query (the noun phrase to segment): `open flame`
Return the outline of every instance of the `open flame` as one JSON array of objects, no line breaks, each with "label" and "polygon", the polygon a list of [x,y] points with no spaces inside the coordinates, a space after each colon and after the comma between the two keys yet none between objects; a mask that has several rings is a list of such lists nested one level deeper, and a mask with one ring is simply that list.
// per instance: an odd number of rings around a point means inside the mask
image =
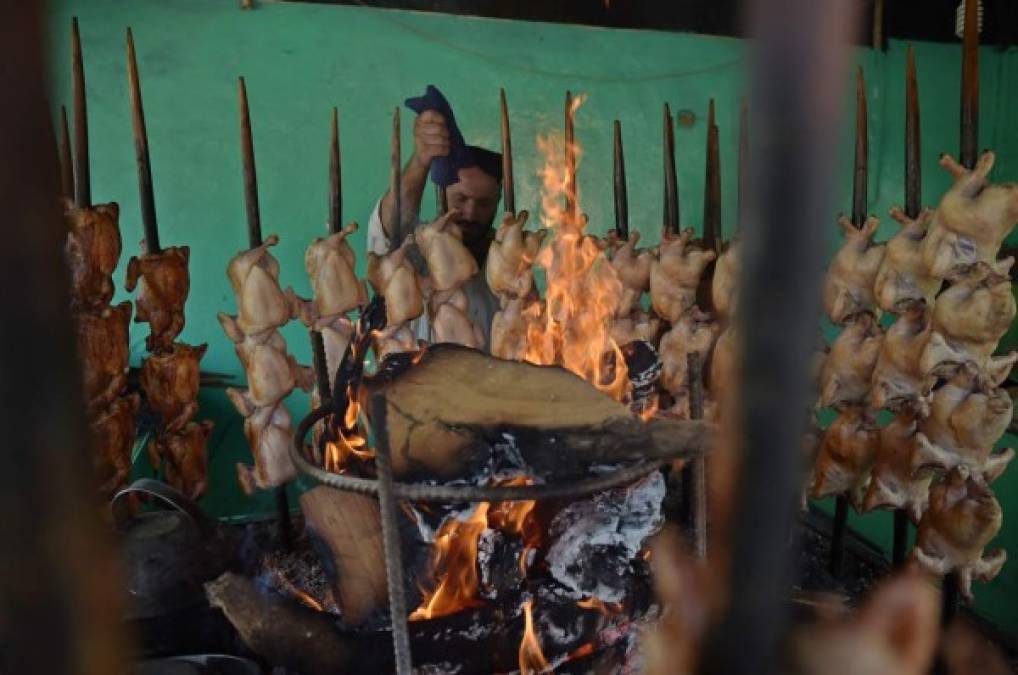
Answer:
[{"label": "open flame", "polygon": [[[575,172],[581,153],[580,145],[565,139],[559,144],[557,136],[538,136],[537,145],[546,162],[539,173],[542,179],[542,224],[552,230],[552,240],[539,253],[536,263],[546,271],[545,299],[527,308],[528,327],[526,360],[540,365],[559,365],[575,373],[619,401],[625,396],[628,385],[627,372],[621,351],[610,335],[611,320],[617,311],[623,288],[614,270],[603,253],[604,245],[596,238],[585,233],[587,218],[581,214]],[[573,99],[570,115],[574,115],[584,97]]]},{"label": "open flame", "polygon": [[549,668],[549,664],[543,653],[535,632],[532,611],[533,600],[527,600],[522,604],[525,624],[524,634],[519,647],[519,667],[520,675],[534,675],[547,672]]},{"label": "open flame", "polygon": [[[426,592],[421,604],[408,618],[412,621],[429,619],[455,613],[463,609],[480,605],[477,561],[479,540],[484,531],[489,528],[520,537],[524,543],[520,564],[521,571],[525,574],[530,551],[540,545],[541,530],[533,516],[535,501],[501,502],[495,505],[485,502],[479,503],[466,521],[451,517],[444,522],[436,535],[431,567],[432,572],[439,581],[434,589]],[[502,486],[515,486],[527,484],[531,481],[524,476],[497,483]]]},{"label": "open flame", "polygon": [[368,446],[366,438],[357,431],[360,412],[360,405],[352,388],[348,386],[347,395],[348,404],[343,416],[342,426],[336,429],[338,437],[336,441],[329,441],[325,443],[324,462],[324,469],[334,473],[343,473],[351,456],[363,461],[372,461],[374,457],[374,450]]},{"label": "open flame", "polygon": [[619,614],[623,611],[623,607],[621,603],[606,603],[596,596],[591,596],[590,598],[583,600],[577,602],[577,606],[584,609],[593,610],[598,612],[605,617],[613,614]]}]

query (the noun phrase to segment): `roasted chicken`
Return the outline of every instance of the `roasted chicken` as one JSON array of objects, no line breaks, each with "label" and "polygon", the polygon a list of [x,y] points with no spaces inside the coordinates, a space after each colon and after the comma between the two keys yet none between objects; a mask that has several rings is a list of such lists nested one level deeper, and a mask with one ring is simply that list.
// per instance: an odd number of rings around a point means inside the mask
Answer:
[{"label": "roasted chicken", "polygon": [[879,440],[869,485],[863,504],[863,511],[878,509],[906,509],[914,523],[918,523],[927,506],[932,473],[928,471],[916,471],[914,462],[917,452],[918,419],[915,408],[909,404],[902,404],[897,410],[894,418],[887,426],[880,429]]},{"label": "roasted chicken", "polygon": [[527,353],[528,330],[534,314],[534,310],[528,310],[527,301],[519,298],[511,298],[506,301],[501,309],[493,317],[491,329],[491,354],[497,357],[508,360],[524,360]]},{"label": "roasted chicken", "polygon": [[619,316],[613,319],[610,328],[610,338],[620,347],[638,340],[643,340],[654,344],[658,342],[657,337],[660,331],[661,321],[655,316],[639,309],[634,309],[626,316]]},{"label": "roasted chicken", "polygon": [[840,408],[838,416],[825,431],[815,466],[811,496],[816,499],[832,495],[847,495],[851,503],[859,508],[862,504],[879,443],[880,436],[873,411],[862,405],[845,405]]},{"label": "roasted chicken", "polygon": [[163,432],[180,432],[197,411],[197,398],[199,390],[199,363],[206,351],[207,345],[192,346],[181,343],[174,343],[171,350],[152,354],[142,362],[140,381],[149,407],[159,417]]},{"label": "roasted chicken", "polygon": [[533,290],[533,274],[532,267],[541,246],[549,231],[545,229],[528,232],[523,230],[528,218],[528,211],[522,211],[517,215],[506,213],[490,246],[485,269],[487,283],[492,292],[505,298],[527,298]]},{"label": "roasted chicken", "polygon": [[[288,353],[285,341],[278,331],[272,331],[267,337],[247,338],[235,344],[236,352],[246,373],[248,390],[234,390],[234,396],[245,399],[248,407],[270,407],[275,405],[288,395],[296,385],[308,392],[313,385],[313,373],[310,368],[298,365],[293,356]],[[238,408],[242,415],[248,416],[246,412]]]},{"label": "roasted chicken", "polygon": [[742,247],[740,241],[736,240],[727,247],[718,258],[716,262],[712,279],[712,302],[715,313],[722,319],[729,319],[734,315],[737,303],[737,295],[740,270],[740,252]]},{"label": "roasted chicken", "polygon": [[151,352],[170,350],[174,339],[179,335],[184,326],[184,307],[189,291],[189,275],[188,270],[189,246],[165,248],[158,253],[146,253],[139,257],[131,257],[128,264],[125,285],[129,292],[139,288],[136,304],[135,322],[146,322],[150,324],[150,333],[146,340],[146,349]]},{"label": "roasted chicken", "polygon": [[[267,249],[280,241],[275,234],[265,238],[263,245],[238,253],[229,263],[227,273],[237,299],[238,315],[234,317],[237,328],[246,336],[255,336],[278,328],[297,316],[300,306],[291,289],[284,292],[279,285],[279,263]],[[229,336],[236,341],[234,335]]]},{"label": "roasted chicken", "polygon": [[454,343],[477,349],[485,349],[485,339],[483,330],[475,323],[470,318],[466,311],[453,302],[444,302],[438,306],[431,318],[432,341],[436,343]]},{"label": "roasted chicken", "polygon": [[116,268],[122,251],[122,243],[118,223],[119,207],[115,202],[87,208],[71,208],[66,214],[68,233],[65,245],[65,255],[71,274],[71,304],[74,309],[98,310],[108,305],[114,294],[112,275]]},{"label": "roasted chicken", "polygon": [[901,229],[886,244],[886,250],[874,283],[874,289],[877,305],[885,311],[898,313],[904,303],[924,300],[931,307],[942,280],[930,274],[922,259],[921,248],[933,213],[928,209],[921,212],[915,220],[908,218],[899,208],[891,208],[890,215],[901,224]]},{"label": "roasted chicken", "polygon": [[[938,296],[933,311],[932,334],[922,356],[922,367],[931,373],[943,363],[956,364],[972,361],[982,368],[989,368],[991,356],[1016,315],[1016,305],[1008,272],[1015,259],[1008,258],[992,265],[980,261],[966,268],[955,268],[959,272],[951,277],[952,284]],[[1001,364],[991,370],[997,371]]]},{"label": "roasted chicken", "polygon": [[433,222],[417,226],[414,235],[417,244],[427,263],[431,285],[435,291],[445,291],[458,287],[478,273],[477,261],[462,242],[462,234],[452,220],[456,215],[456,211],[450,211]]},{"label": "roasted chicken", "polygon": [[831,346],[822,370],[820,384],[820,402],[823,407],[836,406],[842,404],[861,404],[869,397],[874,370],[884,337],[883,332],[874,316],[868,313],[862,313],[857,315],[842,331]]},{"label": "roasted chicken", "polygon": [[180,491],[192,500],[197,500],[206,492],[208,476],[207,441],[215,424],[211,420],[201,422],[190,422],[177,431],[158,435],[149,444],[149,455],[154,469],[162,466],[166,482]]},{"label": "roasted chicken", "polygon": [[676,400],[671,412],[684,419],[689,419],[689,379],[688,358],[690,354],[697,353],[702,360],[707,358],[719,334],[719,327],[711,315],[701,311],[695,305],[675,322],[670,330],[662,336],[659,351],[662,367],[661,384]]},{"label": "roasted chicken", "polygon": [[690,244],[694,231],[690,228],[677,235],[665,232],[658,250],[658,257],[651,262],[650,277],[650,288],[652,307],[658,316],[670,322],[677,322],[679,317],[695,303],[696,291],[705,268],[716,256],[714,251],[700,249]]},{"label": "roasted chicken", "polygon": [[1002,509],[984,481],[970,475],[966,467],[960,466],[952,470],[945,479],[931,487],[928,507],[919,523],[916,546],[913,550],[913,556],[923,568],[936,575],[944,575],[952,571],[957,572],[959,579],[959,591],[967,600],[972,601],[971,583],[973,579],[990,582],[999,573],[1007,557],[1005,550],[997,549],[984,556],[984,548],[998,533],[1002,524]]},{"label": "roasted chicken", "polygon": [[935,380],[921,364],[921,356],[930,336],[931,311],[924,300],[898,303],[899,317],[886,331],[873,372],[870,404],[876,409],[890,408],[895,409],[903,405],[915,404],[921,396],[927,395]]},{"label": "roasted chicken", "polygon": [[368,260],[367,277],[375,291],[383,295],[386,303],[387,322],[388,326],[398,326],[417,318],[423,313],[424,305],[422,292],[414,269],[407,257],[407,252],[414,241],[409,237],[400,247],[388,254],[380,256],[371,252],[367,253]]},{"label": "roasted chicken", "polygon": [[858,228],[847,218],[843,216],[837,221],[845,233],[845,241],[831,262],[826,275],[823,291],[824,308],[831,321],[837,324],[843,324],[856,314],[863,312],[878,313],[874,291],[874,284],[885,253],[885,245],[874,245],[873,238],[879,223],[875,217],[868,218],[862,227]]},{"label": "roasted chicken", "polygon": [[76,332],[78,356],[82,368],[85,399],[89,412],[103,408],[121,394],[125,387],[129,363],[129,326],[132,308],[128,300],[112,307],[108,306],[96,311],[84,311],[77,314]]},{"label": "roasted chicken", "polygon": [[1008,428],[1012,418],[1013,407],[1011,399],[1005,389],[994,386],[974,364],[969,363],[958,368],[951,379],[933,392],[928,401],[924,401],[925,410],[919,425],[920,432],[917,436],[917,452],[914,462],[915,468],[933,468],[946,471],[963,465],[969,473],[988,482],[995,480],[1004,470],[1016,453],[1010,448],[998,453],[993,452],[994,446]]},{"label": "roasted chicken", "polygon": [[640,308],[640,303],[643,293],[650,289],[650,270],[655,254],[649,249],[635,249],[640,239],[640,233],[634,230],[626,240],[619,239],[618,235],[613,229],[608,236],[608,249],[611,253],[611,265],[622,284],[622,294],[617,311],[617,317],[627,317]]},{"label": "roasted chicken", "polygon": [[357,277],[355,271],[355,254],[346,239],[358,229],[357,223],[351,223],[340,231],[324,238],[315,239],[308,247],[305,254],[305,268],[310,279],[313,292],[312,309],[312,324],[314,328],[320,330],[322,326],[333,321],[336,317],[367,303],[367,293],[363,283]]},{"label": "roasted chicken", "polygon": [[[238,480],[245,494],[250,496],[258,489],[269,489],[284,485],[296,477],[296,469],[289,455],[289,447],[292,442],[293,433],[291,416],[284,403],[255,409],[247,408],[251,414],[245,414],[244,431],[255,462],[254,467],[238,463],[236,467]],[[246,401],[236,399],[236,390],[226,390],[237,410],[246,407]]]},{"label": "roasted chicken", "polygon": [[1004,240],[1018,221],[1018,183],[990,184],[987,179],[995,160],[994,152],[987,151],[982,154],[973,170],[968,170],[948,155],[943,155],[939,163],[954,177],[954,183],[941,200],[922,246],[922,259],[929,274],[937,278],[948,278],[957,268],[981,262],[987,264],[993,263]]},{"label": "roasted chicken", "polygon": [[100,485],[100,495],[107,500],[120,488],[126,484],[131,470],[131,456],[136,434],[136,416],[141,401],[136,393],[126,396],[117,398],[107,407],[97,412],[89,422],[89,433],[92,449],[93,466]]}]

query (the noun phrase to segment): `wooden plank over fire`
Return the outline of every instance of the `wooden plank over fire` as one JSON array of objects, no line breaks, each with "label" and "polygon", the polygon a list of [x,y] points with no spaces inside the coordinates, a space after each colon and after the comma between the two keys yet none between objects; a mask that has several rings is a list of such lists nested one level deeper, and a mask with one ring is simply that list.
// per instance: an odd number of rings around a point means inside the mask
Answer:
[{"label": "wooden plank over fire", "polygon": [[656,459],[667,460],[701,455],[711,439],[711,425],[700,421],[656,420],[646,423],[632,416],[627,407],[607,396],[576,375],[563,368],[500,360],[478,351],[442,343],[399,362],[390,361],[388,367],[362,384],[362,404],[381,393],[387,401],[388,432],[395,475],[458,477],[476,457],[479,449],[513,436],[526,463],[539,474],[576,475],[594,464]]}]

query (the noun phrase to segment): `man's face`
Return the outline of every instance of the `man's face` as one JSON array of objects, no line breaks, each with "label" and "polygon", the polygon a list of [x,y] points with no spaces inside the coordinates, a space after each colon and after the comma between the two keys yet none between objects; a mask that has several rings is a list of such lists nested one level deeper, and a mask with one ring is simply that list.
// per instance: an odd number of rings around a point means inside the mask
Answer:
[{"label": "man's face", "polygon": [[500,186],[497,180],[475,166],[458,170],[459,181],[446,189],[449,210],[457,210],[459,214],[454,222],[461,228],[464,244],[473,251],[486,244],[496,213],[500,199]]}]

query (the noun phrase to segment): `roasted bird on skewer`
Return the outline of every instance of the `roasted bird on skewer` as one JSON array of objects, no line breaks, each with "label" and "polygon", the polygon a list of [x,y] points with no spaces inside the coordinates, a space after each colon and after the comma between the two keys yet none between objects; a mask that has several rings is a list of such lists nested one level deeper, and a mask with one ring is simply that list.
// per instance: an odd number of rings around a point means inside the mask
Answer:
[{"label": "roasted bird on skewer", "polygon": [[652,261],[650,272],[650,290],[653,309],[659,317],[673,323],[677,321],[683,313],[692,307],[696,299],[696,291],[703,273],[709,263],[715,259],[716,255],[714,251],[700,249],[692,245],[693,230],[690,228],[677,235],[665,231],[656,259]]},{"label": "roasted bird on skewer", "polygon": [[861,507],[879,442],[879,432],[873,411],[862,405],[841,405],[838,416],[825,431],[814,469],[814,479],[811,496],[816,499],[832,495],[846,495],[857,508]]},{"label": "roasted bird on skewer", "polygon": [[150,409],[158,415],[162,423],[162,430],[169,432],[176,432],[184,428],[197,411],[198,407],[197,400],[200,379],[199,364],[207,349],[207,345],[192,346],[181,343],[173,343],[171,350],[151,355],[143,361],[141,372],[141,385]]},{"label": "roasted bird on skewer", "polygon": [[83,311],[77,315],[77,347],[83,374],[85,399],[89,412],[100,411],[122,393],[126,385],[129,362],[129,325],[132,308],[128,300],[117,305],[93,311]]},{"label": "roasted bird on skewer", "polygon": [[122,244],[118,221],[120,208],[115,202],[83,208],[72,208],[65,214],[68,227],[68,233],[65,245],[65,255],[71,274],[71,307],[76,311],[101,310],[109,305],[114,293],[113,275],[121,254]]},{"label": "roasted bird on skewer", "polygon": [[163,470],[166,482],[179,490],[192,500],[196,500],[206,492],[208,480],[208,461],[206,448],[214,423],[207,420],[199,423],[191,421],[175,432],[159,435],[150,443],[148,449],[151,462],[154,468]]},{"label": "roasted bird on skewer", "polygon": [[146,340],[146,346],[149,352],[158,352],[172,349],[173,341],[184,328],[184,307],[189,291],[189,276],[188,272],[189,246],[164,248],[157,253],[145,253],[139,257],[132,257],[128,264],[125,287],[129,292],[138,287],[135,322],[149,322],[151,331]]},{"label": "roasted bird on skewer", "polygon": [[925,209],[914,219],[909,218],[899,208],[891,208],[890,215],[901,224],[900,230],[886,244],[886,250],[874,283],[874,289],[877,305],[886,312],[899,313],[903,304],[921,301],[932,307],[936,295],[942,284],[941,279],[931,275],[923,261],[921,250],[933,212]]},{"label": "roasted bird on skewer", "polygon": [[820,384],[820,402],[823,407],[845,404],[861,404],[869,397],[874,370],[884,337],[884,333],[873,315],[865,312],[857,315],[842,331],[831,346],[822,370]]},{"label": "roasted bird on skewer", "polygon": [[877,218],[868,218],[861,228],[857,228],[847,217],[841,217],[838,222],[845,234],[845,241],[831,262],[825,280],[823,292],[824,307],[828,317],[836,324],[842,324],[860,312],[878,313],[874,291],[874,283],[885,253],[885,246],[873,244],[873,237],[879,225]]}]

